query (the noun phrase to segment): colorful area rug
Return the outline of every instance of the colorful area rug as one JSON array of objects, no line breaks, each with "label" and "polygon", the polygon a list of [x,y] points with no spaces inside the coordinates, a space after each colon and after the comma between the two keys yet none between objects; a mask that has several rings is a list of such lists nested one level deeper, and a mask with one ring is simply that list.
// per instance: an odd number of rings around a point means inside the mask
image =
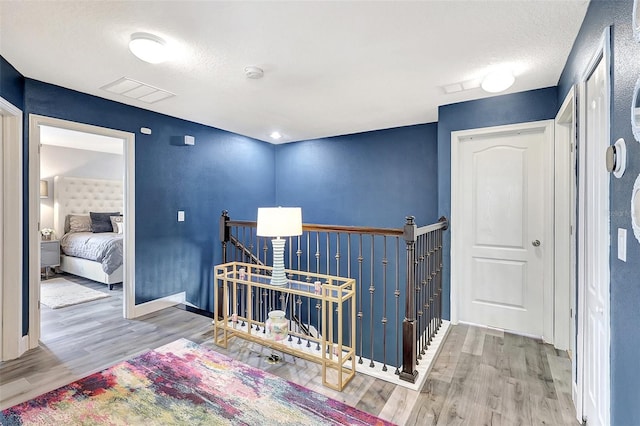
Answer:
[{"label": "colorful area rug", "polygon": [[0,424],[5,425],[244,425],[389,425],[391,424],[369,414],[258,369],[254,368],[184,339],[177,341],[146,353],[26,402],[0,412]]},{"label": "colorful area rug", "polygon": [[72,282],[62,278],[54,278],[41,281],[41,303],[51,308],[55,309],[87,302],[103,298],[110,297],[110,295]]}]

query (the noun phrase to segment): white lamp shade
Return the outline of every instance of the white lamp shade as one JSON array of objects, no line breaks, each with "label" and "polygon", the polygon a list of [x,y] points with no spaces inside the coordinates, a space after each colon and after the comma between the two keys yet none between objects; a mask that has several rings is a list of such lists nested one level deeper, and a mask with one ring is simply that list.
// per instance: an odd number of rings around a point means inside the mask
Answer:
[{"label": "white lamp shade", "polygon": [[300,207],[271,207],[267,208],[258,208],[257,223],[257,235],[267,237],[279,237],[296,236],[302,234],[302,216]]}]

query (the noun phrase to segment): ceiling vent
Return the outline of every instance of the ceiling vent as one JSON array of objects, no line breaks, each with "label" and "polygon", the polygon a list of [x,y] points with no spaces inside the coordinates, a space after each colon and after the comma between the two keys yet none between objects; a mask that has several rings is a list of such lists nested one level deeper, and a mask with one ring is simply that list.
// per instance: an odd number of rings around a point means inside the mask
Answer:
[{"label": "ceiling vent", "polygon": [[117,94],[148,103],[153,103],[175,96],[175,94],[126,77],[124,77],[102,87],[100,88],[106,91]]},{"label": "ceiling vent", "polygon": [[460,82],[442,86],[442,88],[446,94],[450,94],[470,90],[480,87],[480,81],[476,80],[468,80],[466,81]]}]

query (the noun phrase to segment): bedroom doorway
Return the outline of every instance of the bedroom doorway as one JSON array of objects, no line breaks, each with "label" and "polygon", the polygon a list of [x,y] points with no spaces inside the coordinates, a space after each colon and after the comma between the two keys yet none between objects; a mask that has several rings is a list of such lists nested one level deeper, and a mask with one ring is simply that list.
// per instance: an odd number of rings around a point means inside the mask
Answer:
[{"label": "bedroom doorway", "polygon": [[[48,308],[41,307],[41,266],[54,265],[58,254],[60,239],[64,233],[64,219],[56,216],[76,198],[71,193],[65,200],[63,193],[70,194],[70,189],[64,186],[70,176],[81,178],[73,184],[84,185],[88,182],[120,182],[119,206],[116,211],[122,213],[127,220],[123,222],[123,261],[120,270],[122,285],[115,285],[110,311],[115,309],[128,319],[134,317],[134,226],[134,152],[135,135],[131,133],[30,114],[29,163],[29,186],[30,190],[29,205],[30,234],[29,239],[29,345],[31,349],[37,347],[42,333],[43,308],[49,317],[58,318],[59,311],[52,311]],[[109,294],[107,281],[95,277],[96,271],[101,272],[101,265],[97,262],[92,270],[85,270],[82,264],[76,269],[64,268],[75,275],[65,275],[63,284],[75,285],[80,284],[81,288]],[[54,230],[50,241],[44,240],[40,232],[45,229]],[[80,304],[64,309],[74,309],[77,316],[85,308]],[[87,193],[82,193],[77,198],[89,199]],[[91,211],[105,211],[99,207],[90,207]],[[110,203],[104,206],[112,213]],[[99,202],[90,205],[103,205],[103,200]]]}]

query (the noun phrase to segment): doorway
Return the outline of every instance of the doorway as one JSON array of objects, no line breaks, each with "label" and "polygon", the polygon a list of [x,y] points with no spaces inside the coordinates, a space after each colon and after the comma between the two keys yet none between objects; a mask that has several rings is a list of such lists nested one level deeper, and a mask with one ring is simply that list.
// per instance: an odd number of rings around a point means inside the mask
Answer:
[{"label": "doorway", "polygon": [[29,120],[30,127],[29,148],[29,186],[30,190],[29,203],[29,251],[30,255],[29,270],[29,348],[37,348],[41,333],[40,286],[40,266],[41,262],[40,253],[39,232],[41,228],[40,219],[40,199],[39,195],[40,181],[40,158],[42,129],[52,128],[113,138],[123,141],[124,173],[123,185],[124,193],[124,216],[128,218],[124,222],[123,301],[123,316],[127,318],[135,318],[135,288],[134,275],[135,267],[134,263],[135,225],[134,191],[135,187],[134,172],[135,135],[131,133],[41,116],[30,115]]},{"label": "doorway", "polygon": [[[93,241],[103,241],[106,247],[113,247],[110,252],[122,254],[123,235],[107,233],[82,233],[66,234],[65,217],[70,214],[88,215],[90,211],[123,213],[124,139],[50,126],[40,125],[40,197],[41,265],[44,269],[41,275],[40,297],[41,323],[41,341],[46,344],[53,337],[68,329],[68,325],[60,331],[60,323],[74,324],[90,310],[97,309],[101,311],[108,305],[111,315],[104,315],[107,319],[123,315],[123,281],[121,273],[110,275],[110,279],[106,280],[100,264],[66,256],[60,261],[65,248],[83,246]],[[94,300],[103,300],[104,306],[96,306],[101,302],[85,303]]]}]

